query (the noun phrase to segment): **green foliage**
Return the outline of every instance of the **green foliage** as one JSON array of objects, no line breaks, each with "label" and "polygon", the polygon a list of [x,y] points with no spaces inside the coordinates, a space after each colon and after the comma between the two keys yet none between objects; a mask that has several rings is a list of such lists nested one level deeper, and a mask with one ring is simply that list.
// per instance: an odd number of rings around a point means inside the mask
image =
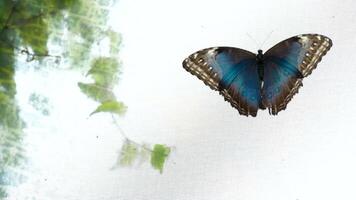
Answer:
[{"label": "green foliage", "polygon": [[127,107],[121,102],[113,101],[106,101],[108,102],[103,102],[95,111],[90,114],[91,115],[92,115],[99,112],[108,112],[120,115],[123,115],[126,111]]},{"label": "green foliage", "polygon": [[90,115],[100,112],[107,112],[120,115],[124,114],[126,110],[126,106],[121,102],[117,101],[115,96],[112,90],[119,78],[119,71],[120,65],[116,58],[110,57],[97,57],[91,62],[91,67],[87,73],[87,76],[90,76],[94,82],[92,83],[85,83],[79,82],[78,85],[82,92],[92,99],[100,103],[96,110],[91,113]]},{"label": "green foliage", "polygon": [[[20,180],[17,168],[25,163],[25,154],[22,144],[24,123],[19,114],[20,109],[16,100],[16,67],[24,68],[31,65],[15,66],[22,53],[27,57],[27,61],[36,61],[41,68],[47,66],[45,59],[56,58],[60,57],[64,66],[69,64],[71,69],[78,69],[88,71],[87,75],[94,81],[90,83],[78,83],[80,90],[90,98],[98,102],[99,106],[92,114],[100,112],[107,112],[122,115],[126,109],[123,103],[119,102],[112,91],[118,81],[121,67],[120,63],[117,59],[122,36],[106,26],[109,10],[105,8],[117,0],[0,0],[0,199],[6,198],[6,188]],[[122,148],[120,163],[130,165],[137,160],[145,160],[151,156],[151,164],[162,173],[163,165],[170,151],[166,151],[163,157],[161,145],[152,150],[147,146],[132,142],[129,144],[125,143]],[[37,110],[45,115],[49,114],[49,99],[32,92],[28,102]],[[101,55],[93,59],[95,48],[104,38],[109,40],[109,55]]]},{"label": "green foliage", "polygon": [[156,144],[153,149],[151,156],[151,165],[156,169],[160,171],[161,174],[163,172],[163,168],[165,161],[169,155],[171,150],[170,149],[170,148],[164,145],[158,144]]},{"label": "green foliage", "polygon": [[[123,103],[118,101],[112,91],[119,79],[120,69],[121,66],[115,55],[119,52],[119,47],[121,43],[121,35],[109,29],[103,33],[110,39],[110,56],[101,56],[92,60],[90,68],[85,76],[90,76],[93,81],[92,83],[85,83],[79,82],[78,85],[82,92],[90,98],[101,104],[89,116],[101,112],[108,112],[108,113],[121,115],[125,113],[126,107]],[[170,148],[164,145],[156,144],[153,150],[147,145],[141,145],[130,140],[124,135],[125,141],[120,152],[117,165],[122,166],[132,166],[136,161],[141,163],[150,159],[152,167],[158,170],[162,173],[164,164],[170,152]],[[83,25],[82,29],[85,30],[86,26]],[[79,55],[83,59],[84,55]],[[87,34],[85,31],[81,34]],[[88,34],[92,36],[92,33]]]},{"label": "green foliage", "polygon": [[[19,55],[23,54],[27,55],[27,61],[36,60],[43,68],[46,62],[41,62],[45,59],[60,56],[66,60],[62,63],[76,64],[74,68],[88,68],[89,58],[91,54],[93,46],[104,37],[108,37],[106,33],[106,24],[108,13],[108,9],[104,6],[108,6],[112,0],[0,0],[0,199],[7,197],[6,188],[10,185],[16,183],[20,176],[16,168],[25,163],[25,153],[22,146],[24,123],[19,114],[20,109],[16,101],[16,85],[15,78],[16,67],[15,65]],[[49,114],[49,110],[48,99],[36,94],[32,94],[29,98],[29,103],[37,110],[46,115]],[[101,101],[115,100],[115,98],[111,91],[100,94],[93,95],[93,88],[87,85],[82,87],[88,94]],[[51,50],[47,47],[56,45],[61,49],[56,56],[51,56]],[[17,67],[27,67],[27,65]]]}]

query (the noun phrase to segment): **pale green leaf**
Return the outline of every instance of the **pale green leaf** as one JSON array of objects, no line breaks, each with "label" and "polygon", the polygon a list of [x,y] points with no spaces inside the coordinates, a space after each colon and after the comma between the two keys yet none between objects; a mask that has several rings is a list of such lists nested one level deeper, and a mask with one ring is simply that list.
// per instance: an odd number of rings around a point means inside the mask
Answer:
[{"label": "pale green leaf", "polygon": [[106,101],[108,102],[103,102],[95,111],[90,114],[91,115],[95,114],[96,113],[103,112],[107,112],[115,114],[122,115],[126,112],[127,107],[121,102],[113,101]]},{"label": "pale green leaf", "polygon": [[138,146],[134,143],[133,143],[128,140],[126,140],[121,149],[119,158],[119,162],[118,164],[122,166],[132,166],[134,162],[138,155]]}]

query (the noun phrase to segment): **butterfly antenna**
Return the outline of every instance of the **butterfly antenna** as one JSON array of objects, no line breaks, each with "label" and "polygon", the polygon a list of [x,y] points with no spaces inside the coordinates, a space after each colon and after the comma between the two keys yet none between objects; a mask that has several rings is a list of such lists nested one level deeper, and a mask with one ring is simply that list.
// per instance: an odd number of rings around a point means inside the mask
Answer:
[{"label": "butterfly antenna", "polygon": [[248,33],[245,34],[255,43],[255,44],[258,49],[258,44],[256,40]]},{"label": "butterfly antenna", "polygon": [[260,45],[259,49],[261,49],[263,46],[271,36],[274,31],[272,30],[268,35],[261,45]]}]

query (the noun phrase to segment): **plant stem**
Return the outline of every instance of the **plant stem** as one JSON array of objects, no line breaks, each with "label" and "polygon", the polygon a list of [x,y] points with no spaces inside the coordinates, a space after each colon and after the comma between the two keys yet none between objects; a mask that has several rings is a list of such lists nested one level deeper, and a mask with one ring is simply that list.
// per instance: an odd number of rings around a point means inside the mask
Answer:
[{"label": "plant stem", "polygon": [[114,115],[112,113],[111,116],[113,120],[113,122],[118,129],[121,135],[124,139],[125,140],[138,146],[139,146],[144,149],[150,152],[152,152],[152,150],[141,144],[138,144],[140,143],[134,141],[127,137],[127,136],[124,131],[120,126],[117,121]]}]

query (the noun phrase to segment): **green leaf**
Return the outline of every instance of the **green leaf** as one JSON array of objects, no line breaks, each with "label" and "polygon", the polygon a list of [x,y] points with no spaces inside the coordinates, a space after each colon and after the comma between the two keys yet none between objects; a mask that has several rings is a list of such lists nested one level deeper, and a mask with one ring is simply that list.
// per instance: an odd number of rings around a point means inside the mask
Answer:
[{"label": "green leaf", "polygon": [[163,168],[166,158],[169,156],[170,152],[170,148],[164,145],[160,144],[156,144],[153,149],[152,153],[151,154],[151,163],[152,167],[160,171],[161,174],[163,172]]},{"label": "green leaf", "polygon": [[88,72],[87,75],[91,75],[95,82],[97,84],[101,86],[111,88],[116,82],[118,78],[119,67],[119,63],[116,58],[108,57],[99,57],[93,61],[91,68]]},{"label": "green leaf", "polygon": [[92,115],[99,112],[109,112],[114,114],[123,115],[126,111],[127,107],[121,102],[113,101],[109,101],[102,103],[95,111],[90,114],[91,115]]},{"label": "green leaf", "polygon": [[78,85],[82,92],[88,96],[90,98],[96,101],[103,102],[116,100],[115,96],[112,91],[107,89],[107,88],[101,86],[94,83],[86,84],[88,83],[83,83],[79,82]]},{"label": "green leaf", "polygon": [[136,144],[131,142],[128,140],[127,139],[121,149],[119,158],[119,162],[118,164],[122,166],[132,166],[134,162],[138,155],[138,148]]}]

